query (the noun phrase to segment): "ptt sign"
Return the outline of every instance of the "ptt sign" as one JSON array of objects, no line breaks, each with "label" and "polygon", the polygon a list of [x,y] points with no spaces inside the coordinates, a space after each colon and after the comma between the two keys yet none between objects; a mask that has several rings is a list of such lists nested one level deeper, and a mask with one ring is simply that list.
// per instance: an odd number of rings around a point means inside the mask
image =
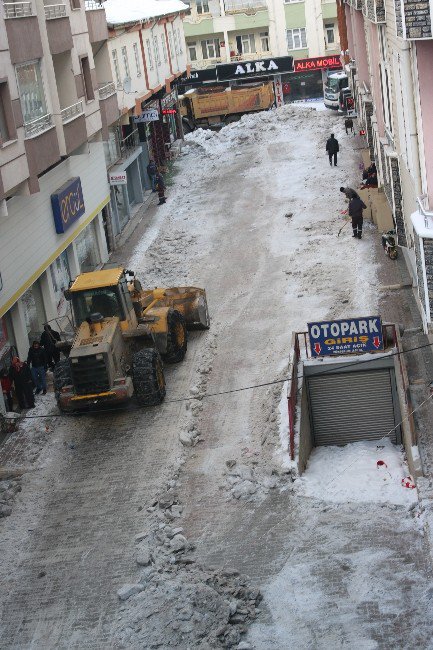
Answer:
[{"label": "ptt sign", "polygon": [[308,323],[308,328],[311,351],[313,357],[371,352],[375,352],[384,348],[383,339],[381,318],[377,316],[362,318]]},{"label": "ptt sign", "polygon": [[51,201],[56,231],[59,235],[63,233],[85,213],[85,208],[80,177],[75,177],[66,182],[64,185],[51,195]]}]

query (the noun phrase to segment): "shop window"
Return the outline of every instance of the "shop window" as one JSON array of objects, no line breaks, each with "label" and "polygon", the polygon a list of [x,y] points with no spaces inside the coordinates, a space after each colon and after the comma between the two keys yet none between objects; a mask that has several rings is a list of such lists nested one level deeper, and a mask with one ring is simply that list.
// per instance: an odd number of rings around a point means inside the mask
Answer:
[{"label": "shop window", "polygon": [[76,248],[81,272],[88,272],[94,270],[100,263],[100,257],[93,222],[81,232],[75,240]]},{"label": "shop window", "polygon": [[35,61],[16,66],[16,73],[21,106],[24,123],[27,124],[47,114],[47,109],[45,95],[42,81],[40,61]]},{"label": "shop window", "polygon": [[87,56],[83,56],[80,60],[82,74],[84,86],[86,100],[89,101],[93,100],[95,96],[94,93],[91,74],[89,58]]},{"label": "shop window", "polygon": [[148,60],[148,65],[150,70],[154,69],[153,68],[153,60],[151,48],[151,44],[150,39],[146,39],[147,56]]},{"label": "shop window", "polygon": [[124,70],[125,74],[125,78],[130,78],[130,71],[128,57],[126,45],[121,48],[121,52]]},{"label": "shop window", "polygon": [[66,251],[61,253],[61,254],[50,267],[50,271],[52,283],[56,300],[57,313],[59,317],[64,316],[68,307],[68,303],[65,299],[64,294],[64,290],[68,288],[71,279],[68,260]]},{"label": "shop window", "polygon": [[168,61],[167,50],[165,35],[163,32],[161,35],[161,41],[163,57],[165,63]]},{"label": "shop window", "polygon": [[141,69],[138,45],[139,44],[135,43],[133,45],[134,56],[136,68],[136,73],[137,77],[141,77]]},{"label": "shop window", "polygon": [[42,294],[38,280],[22,295],[21,299],[24,310],[24,315],[27,332],[30,343],[34,340],[39,340],[41,334],[43,330],[43,326],[46,321],[46,317],[42,299]]},{"label": "shop window", "polygon": [[288,51],[293,50],[302,49],[307,47],[306,32],[305,28],[295,28],[286,30],[286,32]]},{"label": "shop window", "polygon": [[121,81],[119,65],[117,53],[117,49],[113,49],[115,50],[112,50],[112,57],[115,75],[116,79],[116,83],[118,88],[121,87]]},{"label": "shop window", "polygon": [[189,61],[192,62],[197,61],[197,55],[196,44],[195,42],[193,43],[189,43],[188,45],[188,49]]},{"label": "shop window", "polygon": [[16,131],[13,117],[13,113],[9,90],[8,81],[0,82],[0,143],[2,143],[16,138]]},{"label": "shop window", "polygon": [[325,24],[325,31],[326,41],[327,45],[331,45],[335,44],[335,28],[333,23],[329,24]]},{"label": "shop window", "polygon": [[261,34],[260,32],[261,50],[263,52],[268,52],[270,48],[269,47],[269,36],[268,32],[262,32]]},{"label": "shop window", "polygon": [[212,59],[216,58],[220,56],[220,48],[218,39],[210,39],[201,41],[201,45],[202,49],[203,59]]},{"label": "shop window", "polygon": [[209,7],[208,0],[196,0],[196,5],[197,13],[200,14],[209,13]]}]

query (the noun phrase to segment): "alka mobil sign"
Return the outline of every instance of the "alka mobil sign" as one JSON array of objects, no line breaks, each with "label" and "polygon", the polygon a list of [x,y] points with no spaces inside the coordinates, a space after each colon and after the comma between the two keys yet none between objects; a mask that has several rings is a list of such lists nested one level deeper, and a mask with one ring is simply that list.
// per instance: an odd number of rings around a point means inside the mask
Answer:
[{"label": "alka mobil sign", "polygon": [[332,55],[334,56],[322,57],[309,58],[303,59],[299,59],[294,61],[294,72],[300,72],[313,70],[332,69],[341,69],[342,67],[341,61],[339,56]]},{"label": "alka mobil sign", "polygon": [[373,352],[384,349],[381,318],[376,316],[362,318],[308,323],[308,330],[312,357],[335,355],[354,354]]},{"label": "alka mobil sign", "polygon": [[240,61],[229,64],[220,64],[216,66],[218,81],[223,81],[231,79],[244,79],[250,77],[257,77],[270,76],[293,71],[293,57],[288,56],[284,57],[277,57],[269,59],[264,59],[249,61]]},{"label": "alka mobil sign", "polygon": [[59,235],[68,230],[85,212],[85,208],[80,177],[76,177],[69,180],[54,193],[51,196],[51,201],[56,231]]}]

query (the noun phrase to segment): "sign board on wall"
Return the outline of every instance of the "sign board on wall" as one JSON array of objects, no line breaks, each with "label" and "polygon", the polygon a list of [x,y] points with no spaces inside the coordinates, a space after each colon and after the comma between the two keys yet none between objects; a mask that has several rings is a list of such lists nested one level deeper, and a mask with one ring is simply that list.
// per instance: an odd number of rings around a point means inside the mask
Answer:
[{"label": "sign board on wall", "polygon": [[370,317],[308,323],[308,330],[312,357],[374,352],[384,349],[382,326],[380,315]]},{"label": "sign board on wall", "polygon": [[294,72],[301,72],[313,70],[332,69],[341,69],[342,67],[341,61],[339,56],[333,55],[326,57],[316,57],[312,58],[298,59],[294,61]]},{"label": "sign board on wall", "polygon": [[133,116],[133,122],[136,123],[144,123],[148,122],[157,121],[159,120],[159,115],[157,110],[151,109],[147,109],[149,110],[143,110],[141,114],[137,116]]},{"label": "sign board on wall", "polygon": [[85,212],[85,208],[80,177],[76,177],[69,180],[54,193],[51,196],[51,201],[56,231],[56,233],[61,234],[65,233]]},{"label": "sign board on wall", "polygon": [[293,71],[293,57],[289,56],[247,61],[239,61],[228,64],[219,64],[216,66],[218,81],[223,81],[233,79],[243,79],[253,77],[265,77]]},{"label": "sign board on wall", "polygon": [[126,171],[120,171],[116,172],[109,172],[109,183],[111,186],[120,185],[127,185],[127,175]]}]

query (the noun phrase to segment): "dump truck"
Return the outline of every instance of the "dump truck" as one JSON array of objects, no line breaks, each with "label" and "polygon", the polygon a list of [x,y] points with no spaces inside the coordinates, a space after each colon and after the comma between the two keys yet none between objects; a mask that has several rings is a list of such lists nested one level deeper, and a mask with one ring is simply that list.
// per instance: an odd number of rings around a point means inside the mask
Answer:
[{"label": "dump truck", "polygon": [[74,336],[57,344],[67,357],[56,364],[53,377],[55,393],[60,410],[64,412],[80,411],[99,406],[110,406],[129,402],[133,397],[141,406],[152,406],[162,403],[166,393],[163,363],[176,363],[182,361],[187,349],[187,329],[209,329],[209,315],[205,290],[195,287],[183,287],[144,289],[134,272],[120,267],[80,274],[65,292],[65,298],[71,301],[74,325]]},{"label": "dump truck", "polygon": [[254,111],[269,110],[274,104],[275,99],[272,82],[246,84],[241,86],[224,87],[216,86],[198,88],[189,90],[184,94],[179,96],[180,109],[184,131],[188,133],[197,128],[220,128],[225,125],[240,118],[243,114]]}]

